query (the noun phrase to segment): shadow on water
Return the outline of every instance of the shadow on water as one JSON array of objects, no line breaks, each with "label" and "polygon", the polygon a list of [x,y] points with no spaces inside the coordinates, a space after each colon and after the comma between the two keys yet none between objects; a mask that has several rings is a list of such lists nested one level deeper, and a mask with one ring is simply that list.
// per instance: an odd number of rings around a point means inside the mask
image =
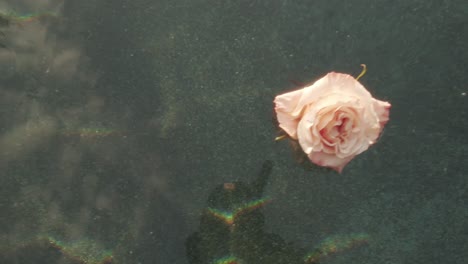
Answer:
[{"label": "shadow on water", "polygon": [[367,240],[365,235],[329,238],[312,251],[308,251],[284,240],[279,234],[265,232],[265,220],[262,208],[270,199],[264,195],[264,190],[268,182],[273,166],[272,161],[265,161],[261,170],[256,179],[250,183],[239,181],[221,184],[212,190],[208,197],[207,206],[201,216],[198,230],[189,236],[186,241],[186,253],[190,264],[226,263],[289,264],[319,263],[321,259],[331,254]]},{"label": "shadow on water", "polygon": [[265,232],[265,221],[261,208],[268,200],[262,195],[274,164],[270,161],[265,161],[256,180],[250,183],[245,183],[240,181],[221,184],[211,191],[207,203],[207,207],[202,214],[198,231],[189,236],[186,242],[187,255],[190,264],[216,263],[304,263],[305,250],[295,248],[283,240],[279,235]]}]

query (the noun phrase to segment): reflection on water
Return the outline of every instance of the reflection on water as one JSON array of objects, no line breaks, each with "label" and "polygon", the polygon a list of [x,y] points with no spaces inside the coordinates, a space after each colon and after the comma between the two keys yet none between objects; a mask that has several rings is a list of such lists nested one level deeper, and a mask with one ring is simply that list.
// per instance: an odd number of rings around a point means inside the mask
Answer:
[{"label": "reflection on water", "polygon": [[113,259],[112,252],[101,250],[99,245],[90,240],[82,240],[71,242],[69,243],[57,240],[51,237],[40,237],[33,240],[18,242],[18,246],[8,249],[3,249],[0,253],[0,259],[1,263],[20,263],[24,264],[43,263],[64,263],[89,264],[111,264]]},{"label": "reflection on water", "polygon": [[307,249],[300,248],[288,243],[277,234],[265,232],[265,220],[261,209],[269,199],[264,198],[264,191],[274,164],[270,161],[266,161],[256,180],[249,184],[242,182],[225,183],[215,188],[208,197],[208,206],[201,217],[198,231],[192,234],[187,240],[186,244],[188,257],[191,264],[205,264],[212,263],[221,264],[256,263],[260,264],[279,263],[317,263],[324,258],[331,255],[367,242],[369,236],[362,234],[329,237],[321,243],[311,253],[307,253]]},{"label": "reflection on water", "polygon": [[59,18],[58,14],[50,12],[41,13],[35,14],[24,14],[22,15],[11,12],[9,13],[0,11],[0,26],[8,26],[16,24],[22,25],[20,24],[24,23],[31,22],[45,18]]},{"label": "reflection on water", "polygon": [[336,235],[328,237],[322,242],[319,245],[316,250],[312,252],[307,254],[305,258],[306,263],[316,263],[325,258],[333,254],[338,253],[347,249],[353,248],[369,242],[369,235],[362,233],[357,234],[343,235]]},{"label": "reflection on water", "polygon": [[[368,242],[368,236],[364,234],[337,235],[329,237],[312,250],[301,248],[287,242],[279,234],[265,232],[265,216],[261,210],[269,199],[264,196],[264,190],[268,182],[273,166],[272,162],[268,161],[263,164],[262,169],[255,180],[247,184],[241,181],[221,184],[212,190],[208,197],[207,207],[201,217],[198,230],[186,239],[186,253],[190,264],[229,263],[317,263],[321,260],[332,255]],[[153,243],[151,238],[146,238],[131,226],[118,231],[120,237],[115,241],[108,241],[101,243],[96,240],[83,237],[80,230],[84,227],[76,224],[74,234],[50,235],[44,236],[29,234],[29,239],[22,240],[17,238],[9,237],[9,243],[1,245],[0,260],[4,263],[14,263],[19,261],[23,264],[34,263],[39,259],[47,259],[49,263],[71,263],[94,264],[129,263],[134,259],[139,259],[149,251],[142,252],[139,245]],[[36,202],[35,209],[31,208],[26,214],[31,218],[34,211],[39,210],[34,217],[37,221],[49,221],[41,212],[46,204]],[[74,232],[69,227],[42,223],[42,228],[47,227],[50,233],[59,232]],[[149,222],[142,231],[153,230],[152,218],[148,218]],[[37,197],[39,190],[30,190],[32,197]],[[52,216],[50,211],[48,219],[65,217],[60,215]],[[70,237],[60,240],[55,238],[63,235]],[[104,244],[113,246],[105,248]]]}]

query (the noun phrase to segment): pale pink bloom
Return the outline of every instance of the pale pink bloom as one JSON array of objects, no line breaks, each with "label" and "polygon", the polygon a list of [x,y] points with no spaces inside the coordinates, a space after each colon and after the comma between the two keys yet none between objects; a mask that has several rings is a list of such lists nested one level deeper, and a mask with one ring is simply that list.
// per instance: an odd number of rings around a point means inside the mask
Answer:
[{"label": "pale pink bloom", "polygon": [[364,86],[353,77],[347,74],[331,72],[311,85],[304,88],[277,96],[274,101],[279,125],[291,138],[298,141],[302,149],[312,162],[320,166],[329,167],[341,173],[346,164],[359,154],[368,149],[368,147],[376,142],[389,118],[390,103],[374,99]]}]

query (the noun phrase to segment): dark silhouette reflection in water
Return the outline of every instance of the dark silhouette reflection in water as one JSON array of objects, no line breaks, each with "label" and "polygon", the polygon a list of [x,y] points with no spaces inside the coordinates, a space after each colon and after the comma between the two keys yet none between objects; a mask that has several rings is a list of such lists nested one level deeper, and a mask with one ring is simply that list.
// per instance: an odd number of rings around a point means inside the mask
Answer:
[{"label": "dark silhouette reflection in water", "polygon": [[201,216],[199,229],[188,237],[186,241],[186,254],[190,264],[297,264],[315,264],[327,257],[351,248],[367,243],[369,239],[368,235],[364,233],[359,233],[343,235],[333,235],[326,238],[312,250],[301,248],[287,242],[277,234],[265,232],[265,222],[261,207],[270,200],[263,193],[274,164],[270,161],[265,161],[256,180],[248,184],[241,182],[225,183],[217,187],[210,193],[206,208]]},{"label": "dark silhouette reflection in water", "polygon": [[186,243],[187,256],[190,264],[221,263],[250,263],[254,264],[270,263],[304,263],[305,250],[293,247],[276,234],[264,232],[264,216],[260,208],[268,199],[263,196],[263,192],[271,172],[273,165],[271,161],[265,161],[256,180],[248,184],[241,182],[225,183],[215,188],[210,194],[208,200],[208,206],[202,214],[198,231],[189,236]]}]

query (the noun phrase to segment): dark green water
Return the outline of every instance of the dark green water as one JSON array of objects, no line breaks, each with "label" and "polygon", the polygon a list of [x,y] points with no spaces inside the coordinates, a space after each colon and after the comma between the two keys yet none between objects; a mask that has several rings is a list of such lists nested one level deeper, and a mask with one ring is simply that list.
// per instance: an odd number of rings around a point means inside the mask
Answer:
[{"label": "dark green water", "polygon": [[[466,263],[468,259],[468,162],[468,63],[468,2],[464,0],[425,1],[421,0],[291,1],[286,0],[218,1],[196,0],[100,0],[58,1],[0,0],[0,263],[182,263],[357,263]],[[390,119],[379,142],[353,160],[341,174],[325,169],[307,169],[297,164],[287,142],[274,143],[277,131],[273,121],[273,97],[296,87],[290,81],[309,83],[333,70],[357,76],[364,62],[369,69],[361,81],[375,97],[392,103]]]}]

